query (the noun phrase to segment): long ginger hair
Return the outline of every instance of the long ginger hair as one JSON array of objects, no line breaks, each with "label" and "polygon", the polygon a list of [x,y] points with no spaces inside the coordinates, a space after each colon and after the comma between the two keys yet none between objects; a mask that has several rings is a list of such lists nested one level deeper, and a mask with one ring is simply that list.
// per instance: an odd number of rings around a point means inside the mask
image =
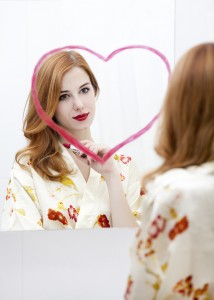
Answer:
[{"label": "long ginger hair", "polygon": [[[24,135],[28,140],[28,146],[16,153],[16,162],[22,167],[25,167],[21,162],[21,158],[27,155],[31,165],[43,178],[55,181],[59,180],[63,176],[67,175],[71,172],[65,162],[61,154],[59,143],[60,135],[44,123],[37,113],[33,100],[32,91],[31,91],[28,98],[28,103],[26,115],[24,120],[23,129]],[[36,86],[39,100],[43,109],[48,115],[50,117],[54,119],[54,115],[58,104],[61,90],[61,86],[63,75],[74,67],[78,67],[83,69],[88,74],[96,96],[99,91],[99,87],[97,81],[88,64],[82,56],[77,51],[61,51],[49,56],[42,64],[39,69],[36,80]]]},{"label": "long ginger hair", "polygon": [[143,185],[155,176],[173,168],[184,168],[193,165],[199,165],[206,162],[214,160],[214,43],[205,43],[194,47],[187,52],[180,60],[175,67],[174,71],[170,80],[162,111],[158,135],[158,141],[155,150],[163,159],[161,166],[143,177]]}]

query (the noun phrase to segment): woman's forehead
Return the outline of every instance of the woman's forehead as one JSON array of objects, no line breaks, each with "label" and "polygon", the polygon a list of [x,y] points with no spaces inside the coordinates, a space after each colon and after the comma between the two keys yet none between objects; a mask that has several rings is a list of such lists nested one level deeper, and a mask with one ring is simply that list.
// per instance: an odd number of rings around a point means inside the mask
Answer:
[{"label": "woman's forehead", "polygon": [[83,69],[79,67],[74,67],[65,73],[62,79],[62,89],[67,89],[78,88],[82,85],[87,83],[91,83],[90,78],[86,71]]}]

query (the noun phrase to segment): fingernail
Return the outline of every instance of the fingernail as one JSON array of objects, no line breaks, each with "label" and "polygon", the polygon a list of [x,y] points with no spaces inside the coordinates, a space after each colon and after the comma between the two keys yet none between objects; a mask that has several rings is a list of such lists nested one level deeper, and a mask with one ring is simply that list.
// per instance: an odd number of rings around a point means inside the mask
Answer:
[{"label": "fingernail", "polygon": [[72,149],[72,152],[76,155],[80,156],[80,151],[77,149]]}]

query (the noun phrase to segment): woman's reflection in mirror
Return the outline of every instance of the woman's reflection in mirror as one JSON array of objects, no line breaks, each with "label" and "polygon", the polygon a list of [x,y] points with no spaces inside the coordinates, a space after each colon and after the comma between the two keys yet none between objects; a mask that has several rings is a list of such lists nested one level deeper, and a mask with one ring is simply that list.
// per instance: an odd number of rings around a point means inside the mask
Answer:
[{"label": "woman's reflection in mirror", "polygon": [[[28,142],[26,147],[17,152],[11,172],[11,177],[7,189],[3,215],[2,230],[32,230],[55,229],[70,229],[104,227],[136,227],[140,219],[144,193],[141,188],[140,177],[132,158],[118,153],[109,159],[103,164],[98,163],[71,145],[52,129],[44,123],[37,113],[31,91],[29,95],[27,108],[23,126],[24,135]],[[59,125],[70,133],[79,141],[89,149],[101,157],[109,150],[108,146],[94,142],[91,131],[91,125],[95,116],[96,102],[99,92],[99,87],[96,79],[92,71],[82,55],[75,51],[60,51],[50,56],[43,62],[38,71],[36,81],[36,86],[38,97],[44,111]]]}]

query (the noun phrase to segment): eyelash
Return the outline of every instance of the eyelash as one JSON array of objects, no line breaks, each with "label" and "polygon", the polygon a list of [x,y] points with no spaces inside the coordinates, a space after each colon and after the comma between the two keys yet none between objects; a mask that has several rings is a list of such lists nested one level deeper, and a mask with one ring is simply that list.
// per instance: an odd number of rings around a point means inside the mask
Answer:
[{"label": "eyelash", "polygon": [[[85,87],[81,89],[80,92],[80,93],[85,94],[87,94],[90,90],[90,88],[89,87]],[[64,94],[59,97],[59,101],[61,101],[65,100],[71,96],[68,94]]]},{"label": "eyelash", "polygon": [[91,88],[85,87],[81,89],[80,92],[81,93],[82,92],[84,94],[88,93],[90,89]]},{"label": "eyelash", "polygon": [[65,100],[69,97],[71,96],[68,94],[64,94],[59,97],[59,101]]}]

